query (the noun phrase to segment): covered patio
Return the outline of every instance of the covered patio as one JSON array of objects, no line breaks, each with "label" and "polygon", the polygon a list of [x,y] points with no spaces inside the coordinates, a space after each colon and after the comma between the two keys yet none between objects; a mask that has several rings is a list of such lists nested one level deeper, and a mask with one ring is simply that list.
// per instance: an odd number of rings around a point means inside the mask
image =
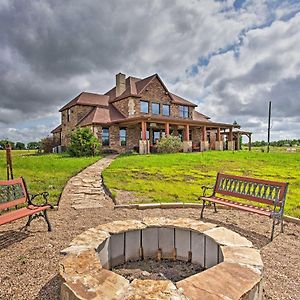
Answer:
[{"label": "covered patio", "polygon": [[[236,136],[233,130],[235,128],[239,128],[239,125],[232,124],[218,123],[207,121],[207,122],[188,119],[168,118],[170,117],[139,116],[141,117],[132,118],[124,120],[120,125],[128,127],[139,127],[140,134],[138,144],[140,154],[147,154],[156,151],[156,143],[163,135],[167,136],[172,135],[180,137],[183,143],[183,152],[215,150],[221,151],[226,150],[235,150],[236,144]],[[225,135],[226,137],[226,145],[224,139]]]}]

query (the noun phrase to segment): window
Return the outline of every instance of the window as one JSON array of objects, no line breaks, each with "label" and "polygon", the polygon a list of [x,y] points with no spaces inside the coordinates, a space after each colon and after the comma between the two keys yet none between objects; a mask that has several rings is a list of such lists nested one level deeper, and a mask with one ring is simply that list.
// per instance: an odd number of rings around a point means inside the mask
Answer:
[{"label": "window", "polygon": [[109,146],[109,128],[102,128],[102,146]]},{"label": "window", "polygon": [[163,107],[163,115],[165,116],[169,116],[170,114],[170,105],[164,104]]},{"label": "window", "polygon": [[179,106],[180,110],[180,117],[187,118],[189,117],[189,111],[188,106]]},{"label": "window", "polygon": [[155,131],[154,129],[153,134],[153,144],[156,144],[157,142],[161,137],[160,131]]},{"label": "window", "polygon": [[152,114],[159,115],[160,113],[160,104],[158,103],[152,103]]},{"label": "window", "polygon": [[121,146],[126,146],[126,128],[121,128],[119,133],[120,135],[120,140]]},{"label": "window", "polygon": [[67,109],[67,121],[69,122],[70,121],[71,111],[70,109]]},{"label": "window", "polygon": [[149,102],[147,101],[140,101],[140,109],[141,113],[149,113]]}]

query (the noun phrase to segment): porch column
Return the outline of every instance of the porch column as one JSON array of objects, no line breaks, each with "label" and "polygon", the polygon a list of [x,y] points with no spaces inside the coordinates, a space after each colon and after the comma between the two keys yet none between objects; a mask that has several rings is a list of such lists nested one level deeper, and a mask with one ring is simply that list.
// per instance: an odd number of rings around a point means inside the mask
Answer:
[{"label": "porch column", "polygon": [[142,140],[145,141],[146,139],[146,127],[147,129],[146,122],[144,121],[141,122],[142,132]]},{"label": "porch column", "polygon": [[216,141],[215,144],[215,150],[222,151],[223,151],[223,141],[221,140],[221,136],[220,127],[217,127]]},{"label": "porch column", "polygon": [[183,152],[191,152],[192,150],[192,141],[189,140],[189,125],[185,125],[184,129],[184,133],[183,148]]},{"label": "porch column", "polygon": [[233,152],[234,148],[234,144],[233,137],[232,126],[229,130],[228,141],[228,150],[232,150]]},{"label": "porch column", "polygon": [[165,123],[165,134],[167,138],[170,134],[169,131],[169,123]]},{"label": "porch column", "polygon": [[149,140],[147,140],[147,136],[146,133],[147,129],[147,125],[146,121],[142,121],[141,124],[141,130],[142,128],[141,136],[141,140],[139,142],[139,153],[142,154],[146,154],[150,153],[150,149]]},{"label": "porch column", "polygon": [[249,151],[251,151],[251,134],[249,134],[248,137],[249,141],[248,146]]},{"label": "porch column", "polygon": [[200,143],[200,151],[206,151],[210,148],[209,147],[207,140],[207,131],[206,126],[203,126],[202,129],[202,135]]},{"label": "porch column", "polygon": [[240,150],[240,137],[241,137],[238,131],[237,133],[236,146],[236,150]]}]

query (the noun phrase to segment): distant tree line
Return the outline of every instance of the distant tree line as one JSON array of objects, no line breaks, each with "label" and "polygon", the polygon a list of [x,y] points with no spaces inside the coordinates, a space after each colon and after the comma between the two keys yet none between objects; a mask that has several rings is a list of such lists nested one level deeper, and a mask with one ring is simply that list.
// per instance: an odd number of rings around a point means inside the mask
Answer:
[{"label": "distant tree line", "polygon": [[25,149],[32,150],[37,150],[41,149],[42,145],[42,141],[36,142],[30,142],[26,144],[21,142],[13,142],[9,140],[5,139],[4,140],[0,140],[0,150],[4,150],[7,144],[10,144],[12,149],[17,150],[27,150]]},{"label": "distant tree line", "polygon": [[[300,146],[300,139],[292,139],[294,140],[284,139],[286,140],[282,140],[274,141],[270,142],[270,146],[281,147],[287,146],[288,147],[296,146]],[[267,142],[262,140],[263,141],[256,141],[251,143],[252,146],[255,147],[262,147],[267,146]]]}]

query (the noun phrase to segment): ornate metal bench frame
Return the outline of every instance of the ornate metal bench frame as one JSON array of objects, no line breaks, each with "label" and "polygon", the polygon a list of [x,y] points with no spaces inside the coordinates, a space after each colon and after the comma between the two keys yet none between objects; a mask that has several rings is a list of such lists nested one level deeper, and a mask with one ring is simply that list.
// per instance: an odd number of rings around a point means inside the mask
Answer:
[{"label": "ornate metal bench frame", "polygon": [[[54,207],[48,203],[48,192],[43,192],[39,194],[31,195],[28,192],[26,184],[24,178],[20,177],[21,178],[9,180],[0,181],[0,224],[1,225],[11,222],[24,217],[28,217],[28,220],[26,224],[22,229],[27,229],[33,219],[43,217],[46,222],[48,226],[48,231],[51,231],[51,225],[47,215],[47,209]],[[42,196],[44,200],[44,204],[40,205],[33,203],[35,199],[40,196]],[[25,203],[26,207],[18,207],[18,205],[24,205]],[[15,210],[8,211],[9,209],[15,207]]]},{"label": "ornate metal bench frame", "polygon": [[[273,220],[271,236],[271,241],[273,240],[275,225],[281,223],[281,232],[283,232],[283,218],[284,208],[288,186],[288,183],[238,176],[228,174],[218,173],[214,187],[206,186],[202,186],[203,195],[198,198],[203,201],[203,204],[201,212],[201,220],[203,217],[204,210],[208,202],[212,203],[214,207],[214,211],[217,212],[216,208],[216,204],[219,204],[228,206],[242,210],[270,217]],[[254,204],[257,203],[273,206],[273,210]],[[213,192],[210,196],[206,196],[207,189],[213,189]],[[252,203],[250,204],[246,204],[238,201],[241,199],[249,201]],[[223,196],[235,197],[234,200],[223,198]]]}]

